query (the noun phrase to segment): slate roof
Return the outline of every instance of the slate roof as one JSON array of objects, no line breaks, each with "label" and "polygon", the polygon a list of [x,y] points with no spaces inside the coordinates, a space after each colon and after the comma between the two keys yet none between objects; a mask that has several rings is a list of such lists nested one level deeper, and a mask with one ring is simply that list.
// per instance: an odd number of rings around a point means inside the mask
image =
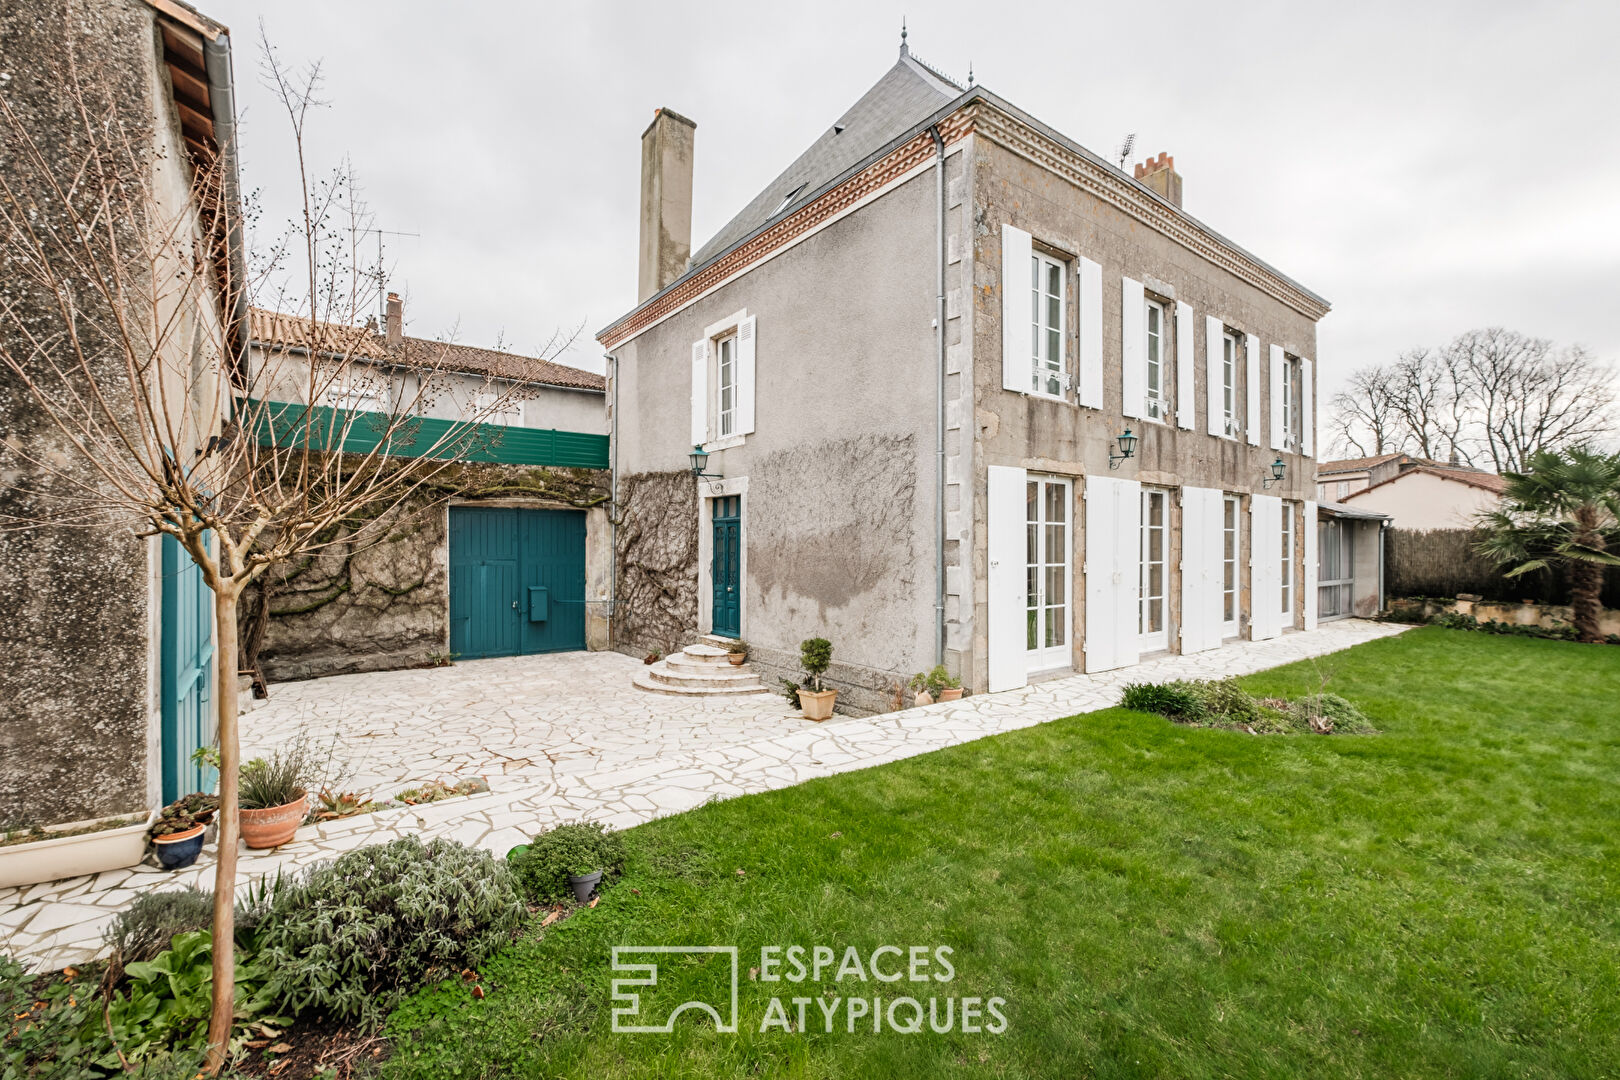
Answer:
[{"label": "slate roof", "polygon": [[787,215],[811,200],[823,187],[959,97],[965,90],[903,51],[897,63],[796,160],[691,257],[693,268],[721,255],[772,220]]},{"label": "slate roof", "polygon": [[250,333],[253,344],[310,349],[312,341],[317,350],[345,352],[358,359],[410,368],[427,368],[507,379],[522,382],[598,392],[605,392],[605,376],[534,357],[407,336],[399,345],[387,346],[384,336],[365,328],[317,322],[312,336],[310,319],[254,307],[250,311]]}]

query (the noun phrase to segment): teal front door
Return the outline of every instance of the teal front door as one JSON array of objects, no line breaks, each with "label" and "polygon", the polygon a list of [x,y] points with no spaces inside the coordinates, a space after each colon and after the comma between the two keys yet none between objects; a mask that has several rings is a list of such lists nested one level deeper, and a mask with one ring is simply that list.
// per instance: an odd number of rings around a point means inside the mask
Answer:
[{"label": "teal front door", "polygon": [[195,762],[193,755],[199,748],[214,745],[216,728],[212,698],[214,644],[212,594],[204,582],[201,571],[173,536],[162,536],[161,636],[160,640],[161,758],[162,799],[167,803],[194,792],[212,792],[218,779],[214,768]]},{"label": "teal front door", "polygon": [[472,507],[452,507],[450,511],[450,649],[454,657],[468,659],[584,649],[585,645],[585,515],[583,511]]},{"label": "teal front door", "polygon": [[740,637],[740,607],[741,519],[740,496],[733,495],[713,499],[713,560],[712,565],[713,599],[712,633],[733,638]]}]

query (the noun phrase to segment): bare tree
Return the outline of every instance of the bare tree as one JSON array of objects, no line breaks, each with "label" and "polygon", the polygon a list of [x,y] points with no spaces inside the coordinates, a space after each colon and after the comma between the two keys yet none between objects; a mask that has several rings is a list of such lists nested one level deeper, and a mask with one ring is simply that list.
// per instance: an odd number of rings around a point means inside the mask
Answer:
[{"label": "bare tree", "polygon": [[[377,270],[361,262],[359,233],[366,219],[348,168],[315,180],[305,157],[304,122],[318,98],[319,67],[292,73],[266,46],[265,72],[290,117],[303,192],[302,214],[263,259],[255,281],[236,280],[217,238],[241,227],[227,194],[226,155],[178,162],[191,188],[179,202],[155,178],[165,159],[161,131],[134,130],[113,89],[118,73],[80,63],[71,31],[57,72],[75,129],[64,153],[56,136],[0,96],[0,117],[10,160],[0,179],[0,261],[10,280],[0,303],[0,370],[31,399],[50,436],[0,445],[0,460],[16,480],[0,513],[0,529],[90,527],[138,538],[163,533],[181,544],[214,594],[216,712],[220,805],[214,901],[210,1065],[217,1072],[228,1053],[234,998],[233,907],[238,831],[238,599],[270,567],[317,553],[328,543],[352,543],[406,500],[442,499],[448,473],[493,431],[479,422],[504,411],[529,380],[531,363],[516,357],[467,402],[457,422],[428,429],[421,421],[425,404],[444,386],[444,355],[412,358],[420,376],[395,383],[379,363],[377,338],[361,319],[375,301]],[[228,319],[238,299],[266,289],[298,307],[299,339],[249,354],[243,328]],[[382,378],[390,389],[366,409],[344,407],[354,386]]]},{"label": "bare tree", "polygon": [[1330,405],[1329,425],[1339,448],[1365,456],[1405,451],[1426,458],[1487,466],[1499,472],[1518,470],[1536,451],[1589,443],[1613,432],[1615,398],[1613,370],[1580,346],[1556,350],[1550,342],[1495,327],[1463,333],[1441,349],[1413,348],[1388,363],[1359,370]]}]

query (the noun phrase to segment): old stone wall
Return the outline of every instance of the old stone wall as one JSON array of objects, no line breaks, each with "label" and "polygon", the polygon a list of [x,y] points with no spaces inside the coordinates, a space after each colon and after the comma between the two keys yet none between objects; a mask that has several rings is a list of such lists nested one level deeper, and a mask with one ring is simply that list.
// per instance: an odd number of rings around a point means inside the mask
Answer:
[{"label": "old stone wall", "polygon": [[[527,507],[585,509],[600,508],[607,499],[607,475],[598,470],[476,466],[445,475],[433,489],[380,517],[351,520],[332,533],[331,545],[312,557],[271,570],[265,586],[251,590],[244,605],[243,656],[255,655],[270,682],[366,671],[428,666],[449,659],[448,508],[450,501]],[[588,517],[587,576],[595,569],[590,547],[605,526],[605,518]]]},{"label": "old stone wall", "polygon": [[[7,368],[0,367],[0,520],[0,556],[0,816],[0,826],[53,824],[145,810],[155,802],[155,765],[149,752],[155,737],[155,548],[132,523],[97,528],[46,526],[16,532],[18,521],[56,518],[72,488],[67,478],[94,483],[94,475]],[[42,172],[8,133],[0,142],[0,166],[13,193],[33,204],[36,225],[52,228],[64,215],[47,178],[74,192],[86,219],[93,217],[96,192],[81,180],[86,145],[64,65],[71,51],[94,115],[114,117],[137,147],[156,137],[151,107],[160,78],[154,20],[145,4],[112,0],[78,7],[70,19],[60,4],[23,0],[0,6],[0,50],[8,76],[0,90],[45,160]],[[13,308],[0,321],[5,346],[15,356],[28,356],[27,333],[44,340],[59,337],[63,324],[54,298],[0,256],[0,302]],[[96,331],[109,315],[86,288],[78,329],[92,366],[115,411],[128,408],[120,357]],[[143,250],[142,238],[129,229],[119,242],[129,251]]]},{"label": "old stone wall", "polygon": [[689,472],[638,473],[620,478],[616,542],[617,584],[612,625],[613,647],[636,656],[656,650],[666,654],[695,639],[698,634],[697,570],[698,545],[696,484]]}]

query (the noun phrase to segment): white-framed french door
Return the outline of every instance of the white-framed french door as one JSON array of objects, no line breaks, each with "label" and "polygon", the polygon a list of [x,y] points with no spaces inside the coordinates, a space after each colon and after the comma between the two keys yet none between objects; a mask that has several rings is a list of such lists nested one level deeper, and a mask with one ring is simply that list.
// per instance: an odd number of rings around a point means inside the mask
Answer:
[{"label": "white-framed french door", "polygon": [[1223,497],[1223,565],[1222,638],[1237,637],[1240,632],[1240,589],[1239,572],[1241,549],[1241,496],[1228,494]]},{"label": "white-framed french door", "polygon": [[1144,653],[1168,649],[1168,592],[1169,492],[1161,489],[1142,488],[1141,495],[1139,610],[1140,651]]},{"label": "white-framed french door", "polygon": [[1281,503],[1280,528],[1280,609],[1282,630],[1290,630],[1295,628],[1294,608],[1294,545],[1295,541],[1294,528],[1294,504],[1286,500]]},{"label": "white-framed french door", "polygon": [[1054,477],[1029,476],[1026,483],[1026,597],[1025,612],[1027,671],[1036,671],[1073,666],[1073,651],[1070,637],[1072,616],[1071,596],[1072,496],[1070,480]]}]

